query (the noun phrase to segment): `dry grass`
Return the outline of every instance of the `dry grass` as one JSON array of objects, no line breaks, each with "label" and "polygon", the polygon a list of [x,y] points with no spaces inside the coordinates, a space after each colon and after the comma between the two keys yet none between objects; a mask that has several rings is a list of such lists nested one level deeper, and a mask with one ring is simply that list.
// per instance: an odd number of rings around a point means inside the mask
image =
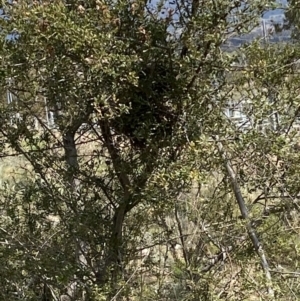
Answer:
[{"label": "dry grass", "polygon": [[26,166],[24,160],[21,156],[15,156],[11,157],[5,157],[0,159],[0,187],[2,187],[3,183],[8,181],[9,182],[13,183],[20,179],[24,177],[24,175],[26,172]]}]

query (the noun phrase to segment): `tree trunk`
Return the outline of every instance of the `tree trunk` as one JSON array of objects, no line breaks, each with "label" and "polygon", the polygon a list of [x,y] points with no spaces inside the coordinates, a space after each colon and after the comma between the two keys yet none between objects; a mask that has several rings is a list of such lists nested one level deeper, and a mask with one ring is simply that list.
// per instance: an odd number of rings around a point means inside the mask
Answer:
[{"label": "tree trunk", "polygon": [[[69,184],[75,199],[79,192],[80,188],[80,181],[76,177],[79,167],[77,150],[75,140],[75,132],[67,131],[63,136],[63,143],[65,155],[65,159],[68,167],[67,174],[67,180]],[[85,243],[79,240],[75,236],[75,241],[76,249],[73,251],[75,252],[76,264],[80,265],[84,260],[85,262],[84,254],[82,254],[82,246]],[[78,295],[76,282],[76,276],[73,276],[75,280],[68,284],[68,294],[71,300],[76,300]],[[72,205],[72,209],[76,215],[78,214],[77,205],[76,201]]]}]

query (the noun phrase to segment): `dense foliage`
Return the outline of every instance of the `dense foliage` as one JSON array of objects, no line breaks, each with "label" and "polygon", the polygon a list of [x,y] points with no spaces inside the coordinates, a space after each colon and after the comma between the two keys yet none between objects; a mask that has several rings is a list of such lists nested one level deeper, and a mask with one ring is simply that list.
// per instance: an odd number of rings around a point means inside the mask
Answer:
[{"label": "dense foliage", "polygon": [[[0,106],[1,170],[0,266],[1,298],[5,300],[264,300],[294,300],[300,297],[298,262],[300,244],[299,235],[299,130],[298,121],[299,109],[297,61],[299,52],[297,45],[265,45],[259,38],[229,52],[223,46],[234,36],[240,36],[256,28],[264,11],[273,6],[275,1],[242,1],[220,0],[158,1],[89,0],[22,1],[2,1],[3,15],[1,19],[1,88],[3,99]],[[235,119],[237,111],[243,115]],[[7,92],[11,101],[7,104]]]}]

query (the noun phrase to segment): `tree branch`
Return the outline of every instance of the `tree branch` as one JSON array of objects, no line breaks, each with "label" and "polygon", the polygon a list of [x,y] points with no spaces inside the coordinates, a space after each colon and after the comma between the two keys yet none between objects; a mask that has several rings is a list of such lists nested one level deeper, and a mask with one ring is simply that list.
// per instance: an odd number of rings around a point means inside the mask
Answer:
[{"label": "tree branch", "polygon": [[254,247],[257,254],[260,258],[262,268],[265,274],[266,281],[267,283],[268,293],[270,297],[274,297],[274,292],[272,283],[272,279],[268,262],[266,258],[264,250],[259,240],[256,232],[252,225],[252,222],[249,216],[248,210],[246,206],[244,198],[241,192],[240,186],[238,182],[237,177],[233,169],[230,161],[225,150],[224,149],[223,145],[220,141],[218,136],[216,136],[215,139],[219,153],[223,160],[224,160],[224,164],[229,178],[231,183],[233,193],[234,193],[236,200],[239,206],[242,217],[246,222],[246,228],[250,239]]}]

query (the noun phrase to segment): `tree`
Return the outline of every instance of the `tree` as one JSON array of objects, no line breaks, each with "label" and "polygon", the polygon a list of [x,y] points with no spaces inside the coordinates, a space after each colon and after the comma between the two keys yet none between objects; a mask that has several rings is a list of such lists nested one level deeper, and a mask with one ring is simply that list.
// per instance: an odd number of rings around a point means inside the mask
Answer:
[{"label": "tree", "polygon": [[[278,176],[283,184],[294,180],[296,171],[287,167],[274,168],[272,160],[298,160],[296,153],[287,159],[281,154],[280,145],[287,147],[291,132],[284,136],[286,127],[282,125],[281,132],[271,128],[264,135],[256,126],[257,120],[267,119],[272,107],[266,100],[265,85],[275,96],[276,109],[286,123],[294,119],[292,112],[298,101],[294,99],[290,111],[286,111],[286,103],[294,98],[286,94],[295,78],[285,81],[283,75],[290,76],[290,67],[284,63],[288,56],[292,61],[296,54],[288,48],[282,49],[263,47],[257,42],[230,55],[221,49],[228,36],[249,31],[257,25],[258,19],[269,1],[261,1],[246,5],[241,1],[184,1],[173,3],[161,3],[154,7],[144,1],[63,1],[43,2],[21,1],[5,5],[3,9],[8,17],[1,20],[2,36],[2,87],[9,90],[18,101],[18,110],[22,117],[13,127],[6,114],[12,108],[1,106],[1,133],[4,144],[3,155],[21,155],[26,165],[26,175],[13,186],[6,187],[2,199],[2,239],[7,245],[2,250],[8,269],[1,271],[3,298],[11,300],[62,299],[99,300],[104,297],[109,300],[137,294],[130,282],[138,270],[132,271],[132,266],[139,263],[138,255],[145,244],[146,234],[154,237],[149,243],[168,246],[171,242],[181,243],[184,260],[174,260],[174,269],[178,268],[184,276],[184,290],[189,298],[222,297],[219,287],[200,277],[225,260],[223,255],[233,249],[225,238],[216,243],[204,226],[203,230],[210,241],[204,243],[208,253],[199,251],[200,260],[187,245],[185,229],[182,225],[182,215],[186,214],[197,225],[203,220],[212,218],[208,209],[200,217],[194,215],[189,201],[184,209],[179,197],[193,185],[210,181],[215,172],[224,177],[219,185],[212,185],[218,192],[211,197],[214,218],[220,226],[222,218],[228,219],[225,203],[235,224],[230,233],[237,233],[240,241],[245,228],[237,222],[236,203],[220,199],[236,194],[237,185],[233,180],[244,171],[245,183],[240,179],[239,190],[247,191],[253,189],[259,194],[255,203],[262,198],[267,199],[274,190],[277,194]],[[232,97],[238,101],[246,97],[252,101],[248,114],[254,122],[249,132],[242,132],[223,113]],[[37,109],[37,100],[45,98],[54,115],[56,128],[49,128]],[[220,258],[210,266],[195,270],[209,252]],[[257,239],[251,216],[243,215],[250,238]],[[244,54],[248,63],[240,73],[233,66],[233,62]],[[164,221],[173,210],[179,235]],[[269,292],[272,298],[275,284],[270,281],[270,266],[264,266]],[[31,129],[33,116],[42,125],[40,130]],[[155,240],[155,233],[165,230],[162,243]],[[288,185],[289,193],[296,198],[297,185]],[[159,285],[156,297],[168,296]],[[150,269],[153,263],[147,261],[148,255],[141,260]],[[205,200],[196,204],[204,209],[207,204]],[[254,245],[258,254],[262,253],[261,245]],[[11,85],[7,85],[7,78],[13,79]],[[257,169],[254,174],[248,165]],[[283,67],[279,73],[276,64]],[[221,231],[216,226],[214,233]],[[216,208],[215,201],[221,202]]]}]

